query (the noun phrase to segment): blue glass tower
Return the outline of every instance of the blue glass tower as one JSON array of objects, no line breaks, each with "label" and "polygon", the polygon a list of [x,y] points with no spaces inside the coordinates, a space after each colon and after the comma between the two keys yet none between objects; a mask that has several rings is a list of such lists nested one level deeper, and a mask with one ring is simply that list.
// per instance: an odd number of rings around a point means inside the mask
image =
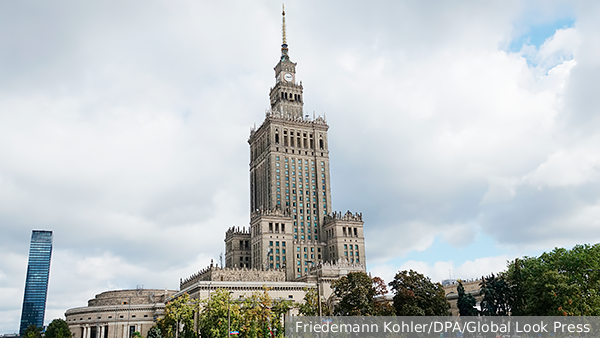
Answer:
[{"label": "blue glass tower", "polygon": [[39,327],[43,327],[45,312],[51,255],[52,251],[52,231],[33,230],[31,239],[28,265],[25,288],[20,327],[20,334],[22,337],[28,326],[33,324]]}]

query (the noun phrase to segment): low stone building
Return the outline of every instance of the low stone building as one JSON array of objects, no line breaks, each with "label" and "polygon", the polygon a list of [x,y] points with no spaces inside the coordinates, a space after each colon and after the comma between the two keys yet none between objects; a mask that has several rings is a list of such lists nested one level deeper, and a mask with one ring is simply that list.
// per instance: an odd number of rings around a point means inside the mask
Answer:
[{"label": "low stone building", "polygon": [[282,269],[263,270],[242,268],[225,268],[216,266],[212,264],[211,265],[185,279],[180,281],[180,291],[173,295],[174,299],[185,293],[189,294],[192,299],[204,299],[209,298],[211,293],[218,289],[224,289],[229,290],[232,294],[232,298],[236,299],[249,296],[254,292],[262,292],[266,287],[271,298],[291,300],[295,302],[302,301],[307,290],[311,288],[315,288],[316,284],[308,282],[286,282],[286,272]]},{"label": "low stone building", "polygon": [[140,332],[145,338],[149,330],[159,318],[163,318],[165,303],[169,297],[176,293],[176,291],[164,289],[137,289],[135,290],[123,290],[107,291],[96,295],[94,299],[89,300],[87,307],[74,308],[67,310],[65,314],[67,322],[74,338],[130,338],[134,332]]}]

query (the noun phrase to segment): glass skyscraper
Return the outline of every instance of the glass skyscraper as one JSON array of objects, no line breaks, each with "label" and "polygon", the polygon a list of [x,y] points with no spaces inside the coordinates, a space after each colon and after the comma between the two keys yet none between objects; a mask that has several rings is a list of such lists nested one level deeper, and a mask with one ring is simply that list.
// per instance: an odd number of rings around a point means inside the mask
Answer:
[{"label": "glass skyscraper", "polygon": [[42,327],[44,323],[44,319],[46,303],[50,264],[52,249],[52,231],[33,230],[31,239],[28,265],[25,288],[21,319],[19,332],[21,336],[25,333],[27,327],[33,324],[38,327]]}]

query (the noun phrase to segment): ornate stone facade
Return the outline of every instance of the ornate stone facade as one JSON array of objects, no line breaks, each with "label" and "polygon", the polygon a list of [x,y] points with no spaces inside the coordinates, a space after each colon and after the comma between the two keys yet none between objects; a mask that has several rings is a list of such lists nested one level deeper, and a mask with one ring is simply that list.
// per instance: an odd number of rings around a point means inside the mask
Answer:
[{"label": "ornate stone facade", "polygon": [[210,266],[192,275],[184,280],[180,281],[180,290],[184,290],[194,283],[201,281],[214,281],[237,282],[285,282],[285,273],[281,270],[263,270],[240,268],[222,268],[211,264]]},{"label": "ornate stone facade", "polygon": [[226,266],[230,267],[251,268],[251,260],[250,243],[251,241],[250,230],[245,227],[232,227],[226,231]]},{"label": "ornate stone facade", "polygon": [[148,289],[138,289],[136,290],[125,290],[109,291],[96,295],[94,299],[89,300],[87,307],[74,308],[67,310],[65,314],[66,320],[73,335],[72,338],[119,338],[130,337],[133,332],[138,331],[145,337],[148,331],[158,319],[163,317],[166,300],[177,292],[172,290]]},{"label": "ornate stone facade", "polygon": [[325,117],[311,117],[303,112],[304,95],[302,83],[297,81],[296,72],[297,64],[291,61],[285,35],[285,16],[284,12],[284,38],[279,62],[275,67],[275,86],[270,89],[270,107],[262,124],[257,128],[252,128],[248,142],[250,146],[250,189],[251,211],[250,230],[231,228],[226,232],[226,267],[249,267],[260,270],[284,269],[287,281],[300,280],[309,273],[311,267],[321,262],[337,262],[341,260],[364,267],[366,261],[362,214],[348,212],[344,214],[332,211],[328,141],[328,126]]}]

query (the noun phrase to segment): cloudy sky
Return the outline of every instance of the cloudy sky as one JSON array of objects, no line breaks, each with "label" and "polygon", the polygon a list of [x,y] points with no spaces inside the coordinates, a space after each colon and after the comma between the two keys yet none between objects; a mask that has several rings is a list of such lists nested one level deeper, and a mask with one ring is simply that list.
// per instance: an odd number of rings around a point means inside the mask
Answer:
[{"label": "cloudy sky", "polygon": [[[600,77],[600,5],[593,1],[369,1],[300,1],[286,2],[290,54],[305,88],[305,111],[328,117],[333,208],[363,212],[369,271],[389,281],[397,270],[413,268],[437,281],[450,277],[466,279],[503,270],[507,261],[521,255],[535,255],[555,247],[600,241],[600,98],[597,81]],[[281,43],[281,1],[240,1],[21,1],[0,1],[0,333],[18,332],[31,229],[53,230],[54,242],[46,320],[62,317],[67,308],[82,306],[101,291],[136,287],[177,289],[179,280],[207,265],[224,250],[224,231],[232,225],[243,226],[249,222],[248,134],[253,123],[262,123]]]}]

